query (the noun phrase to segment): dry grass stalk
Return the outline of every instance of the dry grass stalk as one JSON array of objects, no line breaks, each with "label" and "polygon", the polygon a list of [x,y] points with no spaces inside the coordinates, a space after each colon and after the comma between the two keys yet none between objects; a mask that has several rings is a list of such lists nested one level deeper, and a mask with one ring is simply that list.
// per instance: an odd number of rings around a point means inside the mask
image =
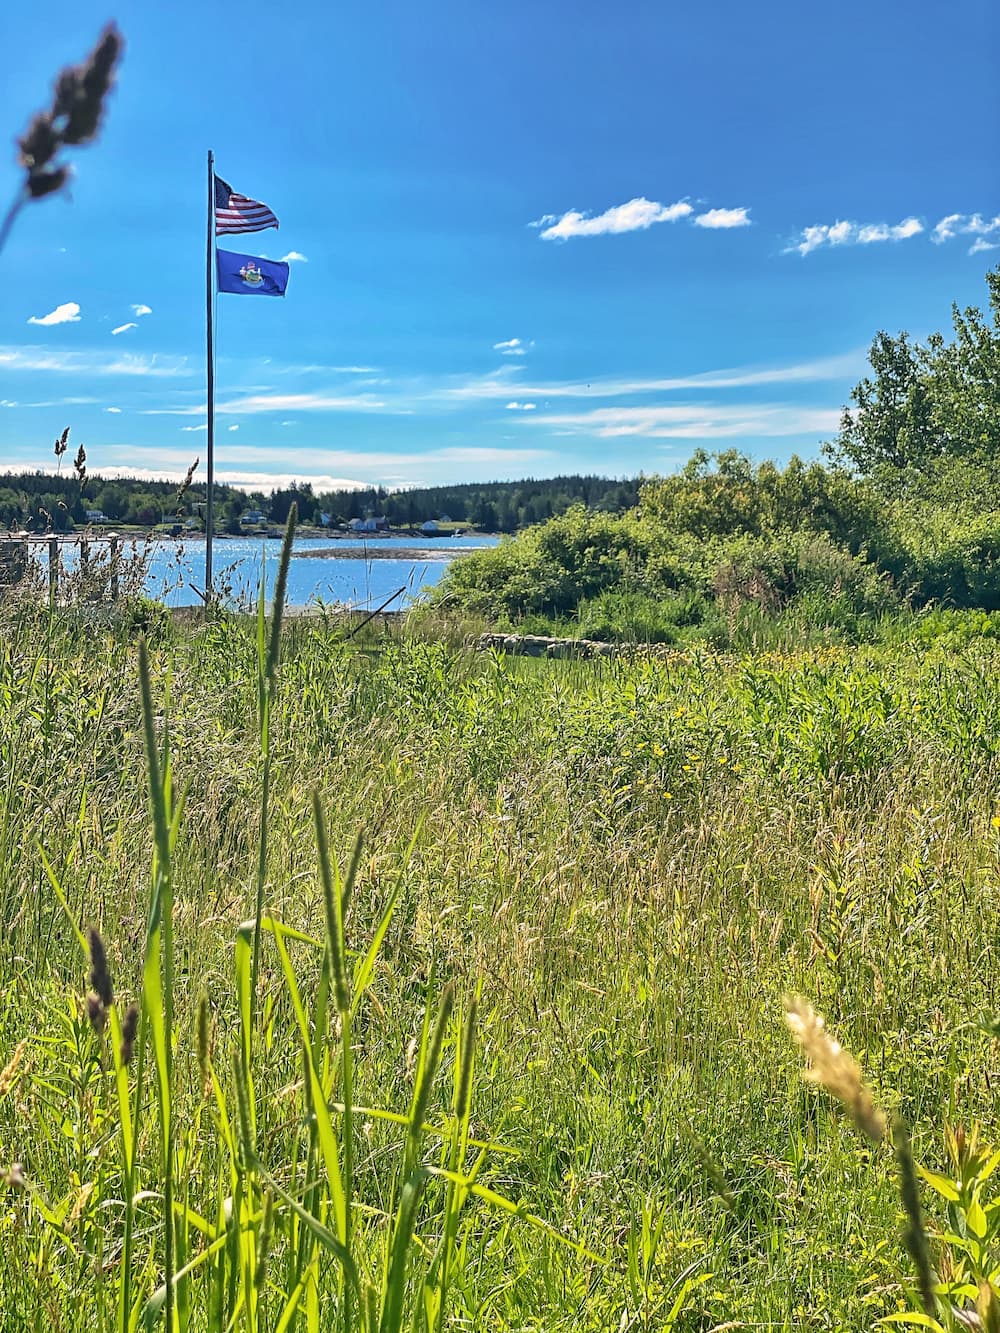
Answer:
[{"label": "dry grass stalk", "polygon": [[804,1075],[807,1080],[824,1087],[844,1105],[856,1127],[875,1143],[885,1138],[888,1126],[885,1114],[878,1108],[863,1081],[860,1068],[852,1057],[827,1030],[824,1020],[801,995],[784,999],[786,1023],[811,1064]]},{"label": "dry grass stalk", "polygon": [[26,1038],[18,1044],[4,1069],[0,1073],[0,1098],[8,1093],[15,1083],[18,1070],[23,1058],[28,1042]]},{"label": "dry grass stalk", "polygon": [[197,1014],[196,1041],[202,1099],[207,1101],[211,1093],[212,1084],[211,1079],[212,1035],[208,994],[203,990],[199,998]]}]

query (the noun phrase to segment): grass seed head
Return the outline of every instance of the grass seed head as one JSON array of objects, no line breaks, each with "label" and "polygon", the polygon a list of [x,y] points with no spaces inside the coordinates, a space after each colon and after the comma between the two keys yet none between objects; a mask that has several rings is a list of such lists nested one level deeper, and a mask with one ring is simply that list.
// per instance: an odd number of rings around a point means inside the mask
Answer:
[{"label": "grass seed head", "polygon": [[80,65],[65,67],[57,76],[52,104],[49,109],[34,116],[25,132],[18,141],[20,165],[25,169],[24,198],[38,199],[62,189],[70,179],[69,168],[55,161],[62,148],[88,143],[95,138],[100,128],[107,97],[113,85],[115,69],[124,48],[122,35],[113,23],[105,27],[92,51]]},{"label": "grass seed head", "polygon": [[881,1141],[887,1133],[887,1121],[863,1081],[860,1068],[853,1058],[827,1030],[823,1017],[816,1012],[811,1004],[801,996],[787,997],[784,1003],[786,1021],[795,1039],[803,1050],[810,1064],[804,1075],[807,1080],[824,1087],[844,1105],[856,1127],[875,1143]]},{"label": "grass seed head", "polygon": [[114,1002],[114,992],[103,941],[98,931],[92,927],[88,929],[88,939],[91,961],[90,985],[105,1008],[109,1008]]},{"label": "grass seed head", "polygon": [[27,1182],[24,1176],[22,1164],[15,1161],[5,1173],[0,1174],[0,1182],[13,1189],[22,1190],[26,1188]]},{"label": "grass seed head", "polygon": [[134,1002],[128,1006],[123,1019],[120,1052],[121,1063],[127,1065],[131,1061],[136,1036],[138,1031],[139,1015],[139,1006]]},{"label": "grass seed head", "polygon": [[89,992],[86,997],[86,1008],[88,1020],[96,1033],[100,1034],[104,1029],[106,1022],[106,1011],[99,996],[93,992]]}]

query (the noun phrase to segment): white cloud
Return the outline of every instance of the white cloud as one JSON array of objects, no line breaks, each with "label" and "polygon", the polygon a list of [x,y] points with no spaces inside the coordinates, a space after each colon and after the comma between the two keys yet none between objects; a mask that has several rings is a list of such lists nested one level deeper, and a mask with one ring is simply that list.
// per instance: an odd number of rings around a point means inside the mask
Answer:
[{"label": "white cloud", "polygon": [[80,305],[75,302],[69,302],[58,306],[53,311],[42,317],[32,316],[28,318],[27,323],[47,327],[69,322],[80,322]]},{"label": "white cloud", "polygon": [[106,407],[104,412],[111,414],[121,414],[122,409],[118,407]]},{"label": "white cloud", "polygon": [[747,207],[738,207],[734,208],[713,208],[693,218],[695,225],[705,228],[714,229],[729,229],[751,225]]},{"label": "white cloud", "polygon": [[803,256],[822,246],[863,245],[879,242],[905,240],[922,233],[925,227],[917,217],[909,216],[897,224],[873,223],[860,224],[846,220],[840,220],[832,224],[818,224],[804,228],[798,237],[785,247],[784,253],[797,252]]},{"label": "white cloud", "polygon": [[969,250],[970,255],[997,248],[997,243],[991,243],[985,239],[1000,232],[1000,215],[990,218],[985,218],[979,213],[968,215],[954,213],[943,218],[935,225],[931,238],[936,244],[941,244],[959,235],[970,235],[976,238]]},{"label": "white cloud", "polygon": [[282,259],[278,262],[294,263],[296,262],[307,263],[308,259],[305,255],[295,250],[292,250],[280,258]]},{"label": "white cloud", "polygon": [[283,427],[289,427],[294,425],[297,423],[293,420],[286,420],[279,423]]},{"label": "white cloud", "polygon": [[111,330],[113,336],[121,334],[128,330],[136,328],[137,324],[134,322],[128,322]]},{"label": "white cloud", "polygon": [[182,426],[181,430],[185,432],[192,432],[207,431],[207,423],[202,423],[202,424],[190,426]]},{"label": "white cloud", "polygon": [[515,356],[520,357],[525,355],[526,349],[519,338],[513,338],[508,340],[499,342],[493,344],[493,350],[498,351],[505,356]]},{"label": "white cloud", "polygon": [[642,197],[638,197],[593,216],[572,209],[559,217],[548,214],[529,225],[540,229],[540,238],[550,240],[564,240],[574,237],[624,233],[646,229],[657,223],[676,221],[692,214],[694,210],[685,200],[666,205]]},{"label": "white cloud", "polygon": [[506,410],[510,410],[527,412],[536,410],[536,404],[533,402],[526,402],[522,403],[517,401],[511,401],[506,404]]},{"label": "white cloud", "polygon": [[152,314],[152,309],[148,305],[139,303],[141,304],[134,304],[130,307],[133,313],[138,317],[140,317]]},{"label": "white cloud", "polygon": [[841,409],[783,404],[686,404],[599,408],[586,412],[546,416],[538,424],[606,438],[633,436],[706,440],[736,437],[766,437],[814,434],[821,437],[837,430]]},{"label": "white cloud", "polygon": [[233,424],[228,427],[229,432],[237,431],[240,429],[239,424]]}]

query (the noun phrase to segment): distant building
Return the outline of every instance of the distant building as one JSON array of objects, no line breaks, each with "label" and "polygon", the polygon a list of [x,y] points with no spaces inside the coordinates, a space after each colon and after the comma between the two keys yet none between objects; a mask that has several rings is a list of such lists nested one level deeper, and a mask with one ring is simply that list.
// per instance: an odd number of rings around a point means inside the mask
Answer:
[{"label": "distant building", "polygon": [[105,523],[110,520],[101,509],[85,509],[85,519],[89,523]]},{"label": "distant building", "polygon": [[239,521],[242,526],[256,526],[267,522],[266,516],[260,510],[251,510],[243,513],[240,517]]},{"label": "distant building", "polygon": [[332,522],[332,515],[322,510],[319,514],[319,522],[321,526],[326,527],[330,526]]},{"label": "distant building", "polygon": [[427,536],[437,535],[440,530],[439,525],[434,519],[429,519],[422,523],[420,527],[420,532]]},{"label": "distant building", "polygon": [[387,517],[382,516],[351,520],[350,527],[351,531],[362,533],[387,532],[390,526]]}]

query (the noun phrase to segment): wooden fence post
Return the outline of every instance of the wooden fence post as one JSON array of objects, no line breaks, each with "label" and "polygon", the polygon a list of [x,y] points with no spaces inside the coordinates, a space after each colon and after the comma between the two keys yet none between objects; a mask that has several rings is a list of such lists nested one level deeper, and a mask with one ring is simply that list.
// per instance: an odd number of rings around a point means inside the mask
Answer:
[{"label": "wooden fence post", "polygon": [[57,537],[50,536],[48,540],[48,578],[50,603],[55,604],[58,597],[58,591],[60,556],[60,545]]},{"label": "wooden fence post", "polygon": [[110,586],[112,602],[117,602],[119,595],[119,538],[115,536],[110,539]]}]

